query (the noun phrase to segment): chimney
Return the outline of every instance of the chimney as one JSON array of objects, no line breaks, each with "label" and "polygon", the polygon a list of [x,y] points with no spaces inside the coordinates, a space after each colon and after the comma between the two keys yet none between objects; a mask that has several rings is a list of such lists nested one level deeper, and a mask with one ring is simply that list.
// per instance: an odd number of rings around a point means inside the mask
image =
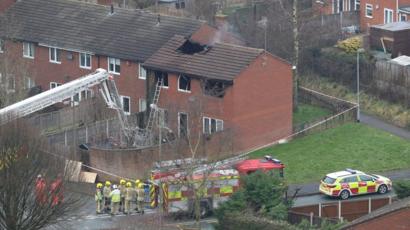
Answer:
[{"label": "chimney", "polygon": [[114,14],[114,6],[112,3],[110,6],[110,15]]}]

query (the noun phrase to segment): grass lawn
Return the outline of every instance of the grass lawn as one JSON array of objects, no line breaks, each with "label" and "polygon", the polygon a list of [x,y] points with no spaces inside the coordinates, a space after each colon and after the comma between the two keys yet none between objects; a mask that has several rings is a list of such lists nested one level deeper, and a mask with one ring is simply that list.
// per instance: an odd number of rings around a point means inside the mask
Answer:
[{"label": "grass lawn", "polygon": [[305,104],[300,104],[298,107],[298,111],[293,113],[293,124],[296,125],[314,121],[324,117],[332,114],[331,111],[321,107]]},{"label": "grass lawn", "polygon": [[269,154],[281,160],[286,165],[285,176],[289,183],[305,183],[319,181],[325,174],[336,171],[342,170],[348,167],[368,172],[376,172],[406,168],[410,168],[410,142],[385,132],[362,124],[354,123],[349,123],[339,127],[296,139],[286,144],[279,145],[256,151],[249,155],[253,158],[257,158]]}]

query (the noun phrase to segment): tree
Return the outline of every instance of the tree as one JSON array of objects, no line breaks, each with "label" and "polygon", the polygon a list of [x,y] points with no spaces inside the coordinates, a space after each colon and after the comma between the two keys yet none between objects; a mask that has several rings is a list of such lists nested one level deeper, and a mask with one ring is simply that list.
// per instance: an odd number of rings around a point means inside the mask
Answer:
[{"label": "tree", "polygon": [[252,216],[269,218],[273,220],[286,220],[289,206],[290,208],[290,203],[283,197],[287,189],[282,179],[269,173],[258,171],[247,176],[241,177],[241,183],[243,187],[238,191],[234,193],[228,201],[221,204],[219,208],[216,211],[216,216],[219,222],[223,225],[223,221],[226,215],[236,214],[239,219],[244,214],[251,214]]},{"label": "tree", "polygon": [[393,185],[394,190],[396,193],[398,197],[398,198],[402,199],[403,198],[410,197],[410,181],[408,180],[403,180],[399,181],[396,181]]},{"label": "tree", "polygon": [[[17,121],[0,127],[0,216],[0,228],[22,230],[27,229],[34,230],[43,228],[57,223],[57,219],[75,211],[81,203],[81,197],[67,191],[67,179],[71,174],[71,168],[67,166],[66,161],[62,158],[47,154],[43,149],[45,148],[44,142],[39,138],[35,131],[30,129],[26,124],[21,121]],[[46,184],[40,183],[37,177],[40,173],[45,180]]]}]

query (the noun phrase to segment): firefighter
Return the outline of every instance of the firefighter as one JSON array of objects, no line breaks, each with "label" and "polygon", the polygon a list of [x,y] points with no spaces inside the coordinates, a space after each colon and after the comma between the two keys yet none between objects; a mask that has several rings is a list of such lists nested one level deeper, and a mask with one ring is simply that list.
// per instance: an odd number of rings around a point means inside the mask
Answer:
[{"label": "firefighter", "polygon": [[114,215],[118,214],[118,211],[121,198],[121,193],[117,186],[118,185],[113,185],[113,189],[109,195],[109,196],[111,199],[111,214]]},{"label": "firefighter", "polygon": [[103,184],[101,183],[97,183],[96,188],[95,198],[96,204],[96,212],[97,214],[101,214],[102,212],[103,200],[103,196],[102,192]]},{"label": "firefighter", "polygon": [[119,206],[119,210],[120,212],[124,212],[124,201],[125,189],[126,181],[123,179],[120,180],[120,185],[118,186],[118,190],[119,189],[121,193],[121,197]]},{"label": "firefighter", "polygon": [[137,212],[141,212],[139,213],[144,214],[143,206],[144,198],[144,194],[143,183],[139,183],[136,190],[137,196]]},{"label": "firefighter", "polygon": [[51,201],[52,207],[53,207],[62,203],[63,201],[63,181],[62,174],[58,174],[57,178],[51,183],[50,188]]},{"label": "firefighter", "polygon": [[[138,184],[140,183],[140,181],[138,178],[135,182],[135,191],[134,189],[135,193],[138,188]],[[137,193],[135,196],[135,203],[138,204],[137,197]],[[134,210],[137,211],[138,211],[138,206],[136,206]]]},{"label": "firefighter", "polygon": [[124,194],[124,210],[124,214],[129,214],[131,211],[131,201],[132,201],[134,196],[135,190],[132,186],[131,182],[127,182]]},{"label": "firefighter", "polygon": [[47,199],[46,196],[46,190],[47,184],[46,186],[46,181],[42,175],[40,174],[37,176],[35,188],[36,194],[36,200],[40,205],[44,205],[45,204]]},{"label": "firefighter", "polygon": [[105,185],[103,189],[104,205],[104,212],[109,212],[110,206],[110,200],[111,186],[111,182],[106,180]]}]

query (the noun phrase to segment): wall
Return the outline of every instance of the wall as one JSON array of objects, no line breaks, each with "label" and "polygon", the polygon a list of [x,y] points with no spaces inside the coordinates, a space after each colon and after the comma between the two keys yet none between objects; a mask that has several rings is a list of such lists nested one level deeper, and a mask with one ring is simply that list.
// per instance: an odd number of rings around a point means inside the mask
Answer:
[{"label": "wall", "polygon": [[[35,45],[34,59],[26,58],[23,57],[23,43],[16,41],[6,41],[4,54],[0,54],[0,58],[11,55],[16,57],[16,62],[24,65],[27,69],[28,75],[35,81],[36,85],[40,85],[44,91],[50,89],[50,82],[65,83],[90,73],[99,68],[108,69],[107,56],[92,55],[91,62],[91,69],[80,68],[79,63],[79,53],[63,50],[61,52],[61,64],[51,63],[49,60],[49,48]],[[145,98],[145,80],[138,79],[138,63],[126,60],[121,60],[121,75],[114,75],[115,79],[120,95],[129,96],[131,97],[131,112],[138,112],[138,98]],[[66,58],[72,55],[72,59]]]},{"label": "wall", "polygon": [[17,1],[15,0],[1,0],[0,3],[0,14],[4,12],[5,11]]},{"label": "wall", "polygon": [[389,229],[408,229],[410,225],[410,208],[406,208],[404,209],[398,210],[376,218],[368,221],[361,224],[356,225],[349,228],[347,229],[361,230],[365,230],[369,229],[376,230],[384,230],[388,226]]}]

